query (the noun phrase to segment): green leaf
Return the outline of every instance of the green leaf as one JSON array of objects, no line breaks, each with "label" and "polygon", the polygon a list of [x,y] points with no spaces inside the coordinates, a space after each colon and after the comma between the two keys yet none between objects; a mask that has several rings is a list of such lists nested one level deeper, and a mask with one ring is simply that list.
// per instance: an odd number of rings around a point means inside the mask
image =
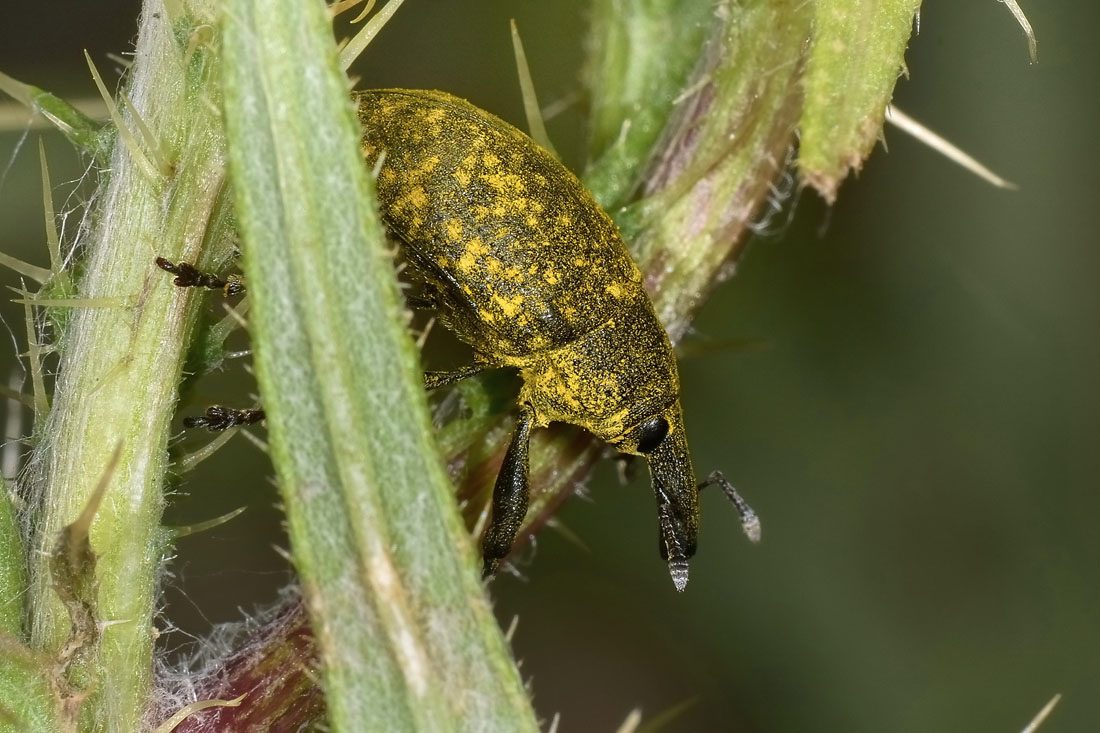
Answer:
[{"label": "green leaf", "polygon": [[23,603],[27,585],[25,561],[22,542],[11,498],[5,481],[0,477],[0,633],[19,639],[22,633]]},{"label": "green leaf", "polygon": [[712,286],[727,272],[725,265],[737,255],[773,191],[772,183],[784,170],[801,107],[801,59],[810,32],[811,8],[804,0],[747,0],[722,4],[703,55],[650,164],[642,199],[617,217],[627,237],[634,239],[632,250],[646,277],[657,311],[675,344]]},{"label": "green leaf", "polygon": [[54,733],[65,729],[58,719],[57,706],[48,681],[49,671],[47,661],[32,652],[19,637],[0,632],[0,730],[22,733]]},{"label": "green leaf", "polygon": [[674,101],[687,85],[691,71],[699,62],[707,30],[714,25],[714,3],[695,0],[595,0],[592,7],[585,75],[591,99],[589,155],[590,163],[584,175],[585,182],[601,204],[610,210],[625,204],[641,182],[642,169],[674,108]]},{"label": "green leaf", "polygon": [[523,685],[478,581],[475,558],[433,439],[419,368],[358,141],[358,129],[344,76],[339,71],[325,6],[317,0],[230,0],[225,3],[225,117],[244,261],[253,302],[250,318],[257,374],[268,416],[272,454],[285,504],[294,558],[316,634],[330,722],[334,730],[538,730]]},{"label": "green leaf", "polygon": [[801,136],[798,165],[803,181],[814,187],[830,202],[835,200],[837,188],[850,171],[858,170],[880,136],[886,108],[890,102],[897,78],[904,71],[904,54],[921,0],[814,0],[813,43],[805,74],[805,104],[800,124]]},{"label": "green leaf", "polygon": [[52,94],[39,88],[19,81],[0,71],[0,90],[27,107],[41,114],[72,143],[92,154],[101,161],[106,161],[113,141],[114,130],[92,119],[68,103]]},{"label": "green leaf", "polygon": [[120,118],[123,124],[147,127],[143,139],[156,141],[167,164],[163,171],[139,167],[130,151],[117,144],[110,152],[110,170],[90,220],[95,224],[82,243],[80,261],[71,265],[76,287],[63,337],[57,344],[59,363],[52,407],[25,475],[24,496],[28,496],[35,534],[31,548],[30,633],[32,650],[44,658],[65,660],[73,624],[51,569],[51,553],[65,527],[84,511],[111,462],[112,450],[119,446],[118,462],[89,528],[89,551],[96,556],[94,581],[83,588],[97,634],[82,636],[88,647],[64,666],[56,685],[74,696],[65,714],[79,715],[79,724],[111,731],[139,731],[153,688],[154,615],[158,575],[168,539],[160,526],[168,459],[167,445],[187,344],[203,299],[176,287],[153,264],[155,254],[217,268],[231,255],[227,213],[216,206],[224,184],[224,163],[218,102],[216,45],[207,37],[214,20],[211,2],[196,0],[184,8],[151,1],[142,16],[134,62],[125,85],[136,105]]}]

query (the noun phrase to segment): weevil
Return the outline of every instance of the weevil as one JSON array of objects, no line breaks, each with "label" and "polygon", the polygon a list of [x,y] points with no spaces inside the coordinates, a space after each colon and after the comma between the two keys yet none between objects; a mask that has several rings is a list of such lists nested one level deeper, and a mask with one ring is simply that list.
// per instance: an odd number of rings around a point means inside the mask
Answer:
[{"label": "weevil", "polygon": [[[699,530],[698,492],[703,485],[718,484],[740,512],[743,529],[756,542],[761,529],[755,513],[718,471],[697,485],[684,430],[676,359],[668,337],[643,286],[641,272],[631,258],[615,224],[576,177],[563,164],[513,126],[459,98],[437,91],[393,89],[356,92],[364,158],[375,171],[379,207],[388,231],[403,243],[404,256],[425,289],[414,304],[433,308],[441,322],[474,350],[472,363],[454,371],[424,373],[425,388],[434,389],[493,368],[518,368],[523,384],[517,400],[519,417],[494,486],[490,522],[482,538],[483,574],[490,578],[508,555],[527,512],[529,497],[529,443],[532,430],[558,421],[582,427],[625,454],[647,458],[657,507],[660,549],[677,591],[685,588]],[[240,291],[239,280],[225,280],[158,258],[158,267],[177,275],[177,285]],[[263,419],[263,410],[239,411],[216,407],[187,424],[216,430]]]},{"label": "weevil", "polygon": [[[377,170],[376,187],[382,216],[389,230],[403,242],[406,258],[426,287],[426,299],[446,326],[475,351],[472,364],[453,372],[429,372],[424,377],[427,388],[445,385],[490,368],[517,367],[523,382],[518,398],[519,418],[494,487],[491,520],[482,540],[485,575],[491,576],[511,549],[528,507],[529,439],[532,430],[558,421],[580,426],[624,453],[647,458],[657,506],[660,549],[678,591],[685,587],[699,529],[698,491],[684,429],[675,354],[616,225],[579,180],[559,161],[514,127],[461,99],[442,92],[392,89],[356,93],[364,157]],[[760,537],[756,515],[720,475],[712,475],[707,483],[718,483],[737,506],[750,539]]]}]

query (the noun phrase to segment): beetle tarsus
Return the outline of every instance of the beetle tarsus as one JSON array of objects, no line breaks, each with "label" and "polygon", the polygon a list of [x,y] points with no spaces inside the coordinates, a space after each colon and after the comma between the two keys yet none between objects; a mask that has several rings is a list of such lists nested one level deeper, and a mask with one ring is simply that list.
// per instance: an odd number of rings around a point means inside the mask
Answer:
[{"label": "beetle tarsus", "polygon": [[157,257],[154,261],[159,268],[176,276],[173,282],[179,288],[202,288],[222,291],[224,295],[231,297],[242,294],[245,289],[243,277],[239,275],[232,275],[224,279],[210,273],[203,272],[186,262],[173,263],[165,258]]},{"label": "beetle tarsus", "polygon": [[205,428],[211,432],[221,432],[237,426],[255,424],[267,418],[263,409],[251,409],[241,410],[215,405],[207,408],[203,416],[196,416],[184,418],[183,423],[186,428]]},{"label": "beetle tarsus", "polygon": [[712,485],[717,485],[731,502],[739,513],[743,531],[749,540],[755,544],[761,541],[762,533],[762,527],[759,517],[751,507],[723,475],[721,471],[715,470],[699,486],[700,490]]},{"label": "beetle tarsus", "polygon": [[494,578],[499,565],[499,560],[487,557],[483,559],[482,580],[489,580]]}]

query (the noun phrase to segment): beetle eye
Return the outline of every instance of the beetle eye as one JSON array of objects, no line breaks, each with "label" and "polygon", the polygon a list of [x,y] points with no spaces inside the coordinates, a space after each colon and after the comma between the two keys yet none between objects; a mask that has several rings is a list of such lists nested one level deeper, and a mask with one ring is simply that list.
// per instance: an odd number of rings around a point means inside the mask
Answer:
[{"label": "beetle eye", "polygon": [[667,435],[669,430],[669,423],[662,417],[655,417],[643,423],[638,427],[636,432],[638,440],[638,451],[643,454],[649,454],[658,447]]}]

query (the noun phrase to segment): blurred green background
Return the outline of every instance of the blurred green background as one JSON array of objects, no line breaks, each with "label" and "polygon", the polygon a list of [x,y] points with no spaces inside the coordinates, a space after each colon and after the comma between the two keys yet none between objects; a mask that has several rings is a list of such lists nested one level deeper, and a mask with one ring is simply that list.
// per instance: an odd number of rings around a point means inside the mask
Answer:
[{"label": "blurred green background", "polygon": [[[1040,64],[1029,66],[1024,39],[1002,4],[927,0],[907,58],[911,79],[899,81],[895,103],[1020,185],[1019,192],[997,191],[894,130],[830,210],[808,191],[789,201],[702,312],[681,369],[686,413],[698,473],[721,467],[763,517],[765,542],[751,548],[741,535],[734,512],[717,492],[703,496],[704,530],[688,591],[676,595],[654,548],[654,511],[645,471],[627,487],[617,484],[611,464],[600,466],[584,500],[569,501],[558,517],[588,548],[546,529],[521,561],[524,580],[504,576],[491,587],[503,625],[519,615],[514,645],[543,717],[561,712],[561,731],[613,731],[635,706],[649,716],[688,700],[694,704],[663,731],[1018,731],[1055,692],[1066,695],[1044,731],[1100,731],[1100,298],[1096,192],[1100,6],[1067,0],[1024,3],[1040,40]],[[517,18],[543,104],[576,93],[583,41],[585,2],[409,0],[356,71],[368,86],[441,87],[524,126],[506,21]],[[242,441],[183,482],[165,521],[185,525],[248,504],[247,514],[207,534],[181,540],[166,586],[165,650],[182,653],[192,636],[272,599],[290,574],[272,546],[284,542],[265,459]],[[127,52],[135,27],[136,1],[8,5],[0,32],[0,70],[68,96],[94,92],[79,50],[87,47],[104,72],[115,68],[104,54]],[[45,260],[36,142],[41,133],[51,155],[56,204],[62,208],[83,166],[58,135],[28,130],[17,114],[0,136],[0,249],[43,265]],[[5,302],[2,315],[15,337],[0,340],[1,379],[23,376],[13,356],[25,346],[22,309]],[[551,121],[550,135],[575,168],[583,152],[582,114],[576,109]],[[198,384],[191,401],[247,403],[232,378]],[[20,434],[9,416],[7,438]]]}]

